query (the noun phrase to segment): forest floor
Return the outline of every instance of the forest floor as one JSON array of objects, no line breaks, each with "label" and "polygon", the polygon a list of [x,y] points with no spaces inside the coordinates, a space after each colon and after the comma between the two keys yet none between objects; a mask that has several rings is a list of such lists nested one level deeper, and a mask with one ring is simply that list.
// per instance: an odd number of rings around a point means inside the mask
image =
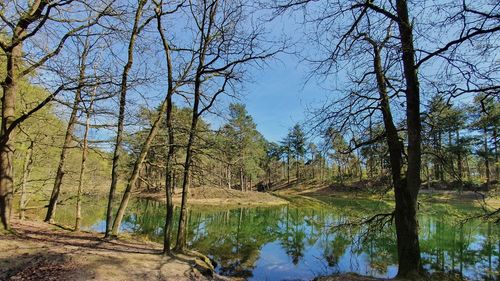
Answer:
[{"label": "forest floor", "polygon": [[[289,202],[269,193],[262,192],[250,191],[243,192],[238,190],[218,188],[216,187],[197,187],[189,189],[189,197],[188,201],[190,205],[203,205],[226,206],[268,206],[286,204]],[[151,199],[164,202],[166,198],[165,192],[152,193],[141,193],[137,195],[138,197]],[[181,204],[181,195],[179,191],[174,195],[173,200],[174,204]]]},{"label": "forest floor", "polygon": [[[380,189],[373,189],[367,192],[366,183],[362,186],[358,183],[351,185],[332,185],[328,184],[304,182],[305,183],[297,183],[292,186],[274,191],[277,195],[299,195],[315,197],[316,196],[329,196],[341,198],[365,198],[393,200],[393,192]],[[442,203],[473,203],[479,206],[483,206],[487,205],[490,208],[500,208],[500,188],[496,185],[490,192],[474,191],[462,191],[462,192],[451,190],[437,190],[421,189],[419,195],[419,201],[423,202]]]},{"label": "forest floor", "polygon": [[128,280],[232,280],[225,277],[215,275],[208,264],[194,255],[177,255],[173,257],[165,257],[161,255],[161,245],[156,243],[131,241],[124,239],[108,241],[102,239],[101,234],[85,232],[72,232],[53,225],[40,222],[14,220],[12,233],[0,235],[0,280]]}]

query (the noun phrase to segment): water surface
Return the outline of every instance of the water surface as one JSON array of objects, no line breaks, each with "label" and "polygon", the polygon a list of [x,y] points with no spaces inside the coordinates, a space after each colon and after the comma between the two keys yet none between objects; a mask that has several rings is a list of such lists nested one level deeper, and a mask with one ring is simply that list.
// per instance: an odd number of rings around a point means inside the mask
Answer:
[{"label": "water surface", "polygon": [[[394,227],[387,223],[383,229],[378,226],[357,225],[359,221],[377,213],[387,213],[393,208],[389,203],[373,200],[291,197],[288,205],[252,208],[190,207],[187,232],[189,246],[212,257],[218,264],[216,269],[220,274],[247,278],[251,280],[310,280],[317,276],[336,273],[351,272],[377,277],[394,277],[397,272],[397,262]],[[463,223],[463,218],[479,210],[471,205],[428,204],[422,204],[419,217],[420,225],[420,241],[424,266],[429,271],[453,271],[471,280],[500,280],[499,250],[500,246],[500,227],[496,224],[473,220]],[[147,200],[133,200],[130,205],[122,227],[122,231],[143,235],[154,241],[162,242],[165,209],[163,203]],[[104,231],[105,210],[91,205],[97,200],[89,198],[83,210],[83,227],[88,230]],[[61,207],[59,221],[72,221],[72,209],[69,205]],[[106,206],[102,201],[95,206]]]}]

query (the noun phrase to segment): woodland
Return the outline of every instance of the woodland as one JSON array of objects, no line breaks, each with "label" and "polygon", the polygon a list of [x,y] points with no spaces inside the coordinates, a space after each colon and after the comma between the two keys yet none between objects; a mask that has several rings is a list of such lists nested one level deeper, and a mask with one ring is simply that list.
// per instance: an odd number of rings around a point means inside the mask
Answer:
[{"label": "woodland", "polygon": [[[498,131],[500,124],[500,3],[490,0],[322,0],[275,0],[248,2],[237,0],[54,0],[8,0],[0,2],[0,78],[1,84],[0,191],[0,280],[291,280],[388,280],[500,280],[500,215]],[[304,119],[291,124],[281,139],[267,138],[245,102],[248,89],[257,83],[251,74],[284,64],[290,56],[305,68],[303,84],[317,84],[325,92],[323,101],[303,107]],[[287,270],[273,271],[267,261],[276,255],[275,246],[287,256]],[[105,275],[102,261],[90,262],[103,252],[117,271]],[[367,271],[341,263],[346,256],[361,263],[368,258]],[[314,248],[323,253],[320,261],[307,256]],[[88,261],[82,261],[66,247],[72,247]],[[141,254],[149,258],[143,265],[135,265]],[[295,98],[283,93],[282,99]]]}]

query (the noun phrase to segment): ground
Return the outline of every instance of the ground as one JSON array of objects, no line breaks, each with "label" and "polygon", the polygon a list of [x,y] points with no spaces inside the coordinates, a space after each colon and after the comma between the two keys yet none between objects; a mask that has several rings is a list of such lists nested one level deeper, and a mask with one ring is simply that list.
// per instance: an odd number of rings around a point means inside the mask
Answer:
[{"label": "ground", "polygon": [[150,242],[132,242],[128,240],[122,240],[104,241],[101,234],[85,232],[73,232],[41,222],[21,221],[13,220],[13,232],[8,234],[0,234],[0,280],[124,280],[230,280],[215,274],[210,277],[210,267],[207,263],[193,255],[178,255],[174,257],[162,257],[161,252],[161,245]]},{"label": "ground", "polygon": [[[244,192],[238,190],[213,187],[198,187],[189,189],[189,205],[205,205],[228,206],[259,206],[263,205],[267,206],[284,204],[288,203],[288,201],[264,192],[249,191]],[[139,197],[152,199],[160,201],[165,201],[166,196],[164,191],[157,193],[141,193],[137,195]],[[180,204],[181,200],[181,194],[179,192],[174,195],[173,200],[174,204]]]}]

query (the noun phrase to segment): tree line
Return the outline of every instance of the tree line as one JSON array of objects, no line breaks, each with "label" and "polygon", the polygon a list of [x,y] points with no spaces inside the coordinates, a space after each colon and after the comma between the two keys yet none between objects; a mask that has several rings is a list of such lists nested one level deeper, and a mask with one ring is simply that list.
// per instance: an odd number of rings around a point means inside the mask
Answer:
[{"label": "tree line", "polygon": [[[383,177],[394,190],[396,207],[386,218],[395,219],[400,277],[423,275],[418,235],[418,194],[424,181],[430,187],[449,181],[460,190],[470,182],[483,181],[488,189],[498,178],[497,128],[498,124],[498,70],[495,64],[499,26],[498,5],[488,1],[449,1],[422,5],[403,0],[364,1],[268,1],[255,8],[240,1],[210,0],[182,1],[141,0],[133,1],[35,1],[4,1],[1,5],[0,37],[2,88],[2,108],[0,148],[0,215],[4,229],[9,229],[14,193],[26,195],[29,179],[35,168],[47,174],[48,166],[53,167],[43,186],[50,184],[45,222],[53,222],[70,177],[77,178],[75,211],[79,213],[85,183],[91,175],[99,182],[106,178],[108,196],[105,238],[117,236],[133,190],[139,187],[164,189],[166,199],[164,254],[172,251],[173,192],[177,189],[182,198],[174,251],[184,251],[186,246],[186,224],[189,187],[208,184],[243,190],[267,189],[308,179],[341,182]],[[332,99],[312,113],[307,126],[295,125],[281,142],[273,143],[265,140],[242,104],[230,104],[227,122],[214,131],[203,118],[217,110],[216,105],[236,94],[249,69],[271,60],[288,48],[287,41],[269,37],[265,25],[254,25],[256,8],[270,9],[274,17],[302,13],[303,27],[315,27],[305,33],[312,54],[304,54],[312,69],[311,76],[327,82],[342,71],[348,79]],[[56,163],[33,165],[39,153],[58,153]],[[21,211],[26,208],[28,198],[21,196]],[[49,123],[58,124],[53,133],[45,128]],[[308,132],[316,132],[316,138],[305,138]],[[24,161],[16,161],[22,151]]]}]

